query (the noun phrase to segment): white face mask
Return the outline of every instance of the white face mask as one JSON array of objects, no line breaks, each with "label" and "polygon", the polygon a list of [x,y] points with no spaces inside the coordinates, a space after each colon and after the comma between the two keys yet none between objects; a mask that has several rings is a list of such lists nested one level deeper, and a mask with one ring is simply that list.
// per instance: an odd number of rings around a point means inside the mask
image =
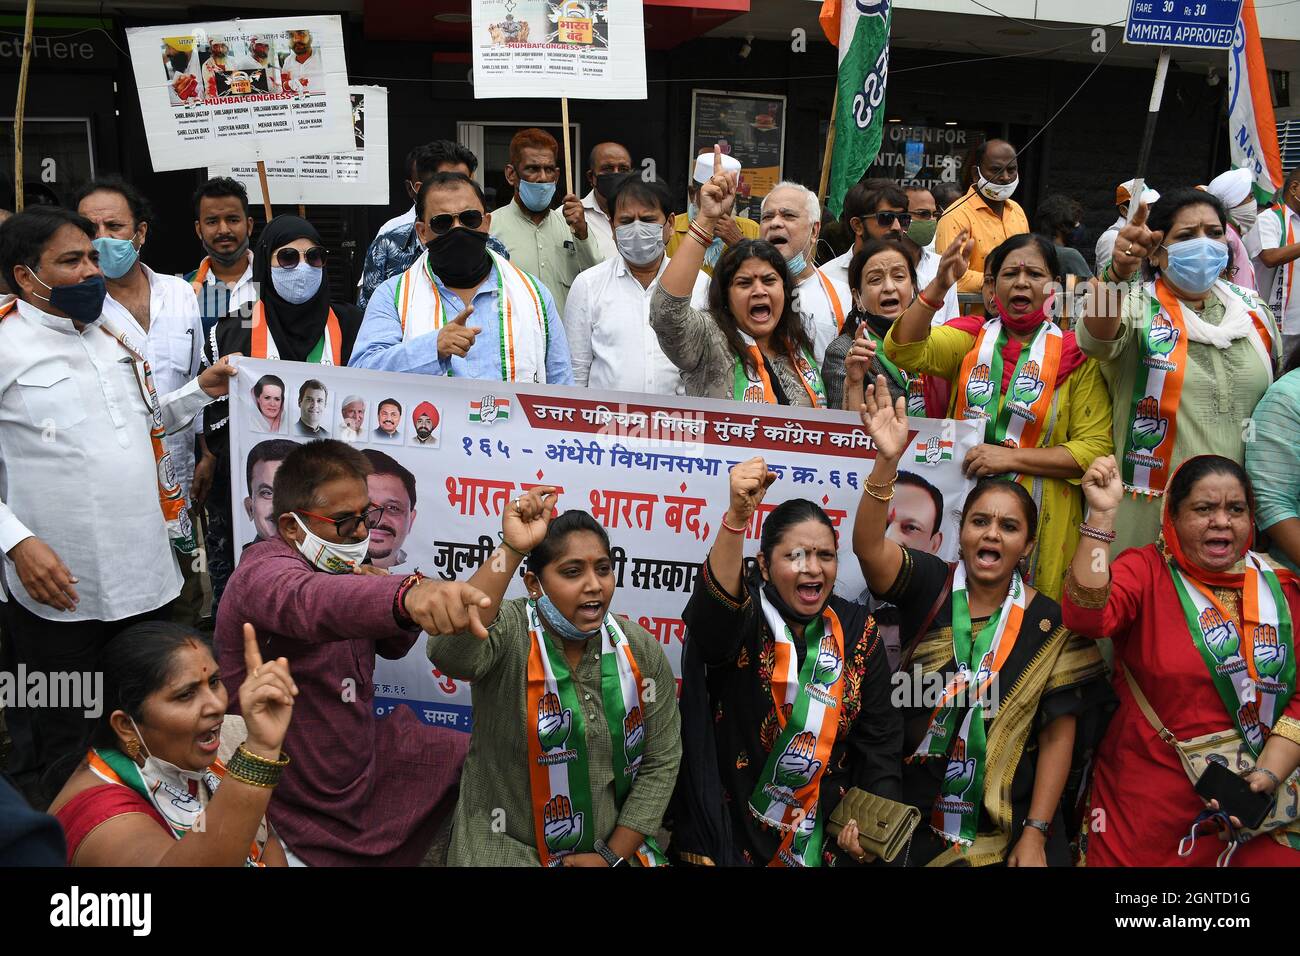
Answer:
[{"label": "white face mask", "polygon": [[1243,203],[1229,210],[1229,218],[1239,226],[1242,233],[1248,232],[1255,226],[1258,216],[1258,208],[1254,199],[1250,198]]},{"label": "white face mask", "polygon": [[657,261],[662,255],[664,250],[663,225],[652,222],[638,221],[616,226],[614,232],[618,250],[625,260],[636,266],[647,266]]},{"label": "white face mask", "polygon": [[297,544],[298,549],[314,567],[325,572],[335,574],[349,573],[366,559],[370,540],[369,534],[359,542],[346,544],[327,542],[309,530],[303,523],[296,513],[292,515],[305,535],[305,539]]},{"label": "white face mask", "polygon": [[1019,181],[1018,177],[1006,185],[992,183],[984,177],[983,172],[978,172],[977,190],[987,199],[994,201],[1004,201],[1010,198],[1018,187]]}]

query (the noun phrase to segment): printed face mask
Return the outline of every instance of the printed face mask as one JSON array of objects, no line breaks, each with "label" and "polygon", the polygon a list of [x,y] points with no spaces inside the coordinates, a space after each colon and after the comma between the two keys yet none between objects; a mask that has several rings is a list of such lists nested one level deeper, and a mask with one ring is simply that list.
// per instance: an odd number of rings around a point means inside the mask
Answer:
[{"label": "printed face mask", "polygon": [[369,533],[362,541],[354,543],[339,543],[327,542],[308,529],[298,516],[294,514],[294,519],[305,534],[304,540],[297,545],[299,551],[317,569],[334,574],[349,573],[366,558],[370,541]]},{"label": "printed face mask", "polygon": [[1018,187],[1019,181],[1018,177],[1006,184],[995,184],[989,181],[980,171],[978,174],[977,189],[985,198],[994,201],[1004,201],[1010,198]]},{"label": "printed face mask", "polygon": [[272,266],[272,279],[275,290],[285,301],[295,305],[303,304],[316,295],[320,288],[323,278],[323,267],[310,266],[305,260],[292,268]]}]

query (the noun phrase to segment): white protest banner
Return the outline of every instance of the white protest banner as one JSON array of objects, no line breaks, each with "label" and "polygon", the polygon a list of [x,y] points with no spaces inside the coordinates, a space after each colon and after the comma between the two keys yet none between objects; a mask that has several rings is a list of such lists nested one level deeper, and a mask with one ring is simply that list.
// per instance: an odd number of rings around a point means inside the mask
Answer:
[{"label": "white protest banner", "polygon": [[473,7],[472,40],[475,98],[532,97],[607,99],[646,99],[643,4],[640,0],[476,0]]},{"label": "white protest banner", "polygon": [[[399,575],[418,570],[435,580],[466,580],[497,546],[503,510],[515,496],[541,484],[560,487],[559,508],[590,511],[610,534],[617,585],[612,610],[637,621],[661,642],[679,678],[684,629],[681,615],[728,503],[728,471],[733,464],[761,454],[778,476],[746,533],[746,552],[753,555],[765,516],[785,499],[806,498],[824,508],[841,533],[837,593],[851,600],[863,597],[864,583],[851,546],[851,526],[874,451],[857,415],[845,412],[590,390],[563,386],[520,385],[245,359],[232,398],[231,466],[235,554],[255,538],[275,535],[270,491],[275,471],[295,442],[307,441],[310,428],[354,442],[371,460],[370,496],[387,513],[371,535],[372,563]],[[892,507],[897,525],[912,521],[930,549],[950,560],[956,556],[958,515],[972,483],[961,475],[960,462],[983,439],[981,428],[970,422],[916,420],[903,467],[922,480],[902,480]],[[432,668],[422,639],[402,661],[377,660],[374,706],[379,715],[406,704],[428,723],[470,729],[470,688]],[[252,392],[257,388],[284,396],[285,413],[274,407],[280,433],[272,434]],[[308,421],[301,423],[297,395],[308,381]],[[522,581],[515,581],[508,597],[524,596]],[[944,503],[936,516],[935,496]]]},{"label": "white protest banner", "polygon": [[354,148],[341,22],[338,16],[297,16],[141,27],[126,31],[153,168],[162,171],[345,151]]},{"label": "white protest banner", "polygon": [[[350,86],[349,90],[355,148],[335,153],[300,156],[266,163],[268,187],[276,203],[315,205],[348,205],[387,204],[389,200],[387,89],[375,86]],[[256,163],[233,166],[210,166],[207,171],[209,177],[226,176],[239,180],[247,189],[250,204],[262,204],[263,198]]]}]

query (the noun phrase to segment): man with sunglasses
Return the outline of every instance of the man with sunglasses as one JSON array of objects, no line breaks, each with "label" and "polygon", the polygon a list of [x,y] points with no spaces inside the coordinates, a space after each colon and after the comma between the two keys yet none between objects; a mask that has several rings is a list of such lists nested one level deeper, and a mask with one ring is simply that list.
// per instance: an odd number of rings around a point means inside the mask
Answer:
[{"label": "man with sunglasses", "polygon": [[573,376],[561,313],[548,287],[513,263],[488,251],[488,229],[493,217],[485,212],[482,192],[474,181],[458,174],[438,173],[423,185],[416,201],[420,217],[415,227],[427,250],[404,274],[388,279],[371,298],[349,363],[355,367],[489,380],[573,384]]},{"label": "man with sunglasses", "polygon": [[511,140],[505,175],[508,183],[514,190],[514,197],[508,204],[495,210],[491,223],[491,233],[505,243],[510,252],[510,258],[524,271],[539,278],[550,291],[562,315],[570,288],[577,274],[605,260],[600,244],[589,228],[581,199],[571,193],[563,197],[561,209],[552,209],[561,169],[557,162],[558,146],[554,138],[543,130],[531,128],[519,131]]},{"label": "man with sunglasses", "polygon": [[911,224],[907,195],[894,183],[888,179],[871,178],[854,185],[845,195],[841,212],[841,222],[848,226],[854,237],[853,245],[842,255],[824,264],[821,268],[824,273],[847,287],[849,283],[848,269],[853,257],[869,239],[900,242]]},{"label": "man with sunglasses", "polygon": [[[940,216],[936,198],[928,188],[910,185],[906,190],[907,205],[911,220],[907,228],[907,243],[917,254],[917,272],[918,290],[927,288],[936,275],[942,257],[935,248],[935,237]],[[933,314],[932,325],[941,325],[961,314],[956,286],[951,286],[945,296],[942,308]]]},{"label": "man with sunglasses", "polygon": [[[406,193],[412,202],[411,208],[405,213],[388,221],[382,226],[368,249],[360,282],[358,305],[364,309],[377,287],[387,279],[407,270],[424,252],[423,244],[415,229],[416,211],[414,203],[422,184],[438,172],[454,172],[472,179],[479,162],[474,153],[461,144],[447,140],[437,140],[414,149],[407,155],[406,162],[409,177],[403,184]],[[488,240],[488,247],[504,258],[510,258],[505,246],[494,237]]]},{"label": "man with sunglasses", "polygon": [[416,865],[422,860],[455,799],[456,785],[468,745],[468,735],[423,724],[410,707],[397,707],[385,717],[375,716],[374,683],[376,656],[398,661],[416,645],[422,628],[436,631],[450,624],[467,629],[488,598],[467,584],[429,581],[416,574],[392,575],[364,564],[372,535],[386,513],[371,497],[367,481],[373,470],[365,455],[341,442],[328,439],[301,444],[285,458],[274,478],[273,509],[278,537],[249,546],[230,580],[218,612],[214,642],[223,677],[233,702],[246,674],[242,647],[244,625],[253,624],[263,655],[289,658],[299,693],[294,705],[295,720],[284,745],[293,762],[275,790],[268,814],[292,864],[318,866]]}]

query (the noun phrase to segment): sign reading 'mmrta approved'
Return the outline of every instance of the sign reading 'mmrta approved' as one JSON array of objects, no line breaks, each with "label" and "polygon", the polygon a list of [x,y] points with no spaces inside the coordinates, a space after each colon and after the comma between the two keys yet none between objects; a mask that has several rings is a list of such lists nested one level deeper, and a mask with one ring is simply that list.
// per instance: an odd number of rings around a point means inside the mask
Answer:
[{"label": "sign reading 'mmrta approved'", "polygon": [[1227,49],[1231,47],[1243,0],[1132,0],[1124,37],[1125,43],[1210,49]]}]

